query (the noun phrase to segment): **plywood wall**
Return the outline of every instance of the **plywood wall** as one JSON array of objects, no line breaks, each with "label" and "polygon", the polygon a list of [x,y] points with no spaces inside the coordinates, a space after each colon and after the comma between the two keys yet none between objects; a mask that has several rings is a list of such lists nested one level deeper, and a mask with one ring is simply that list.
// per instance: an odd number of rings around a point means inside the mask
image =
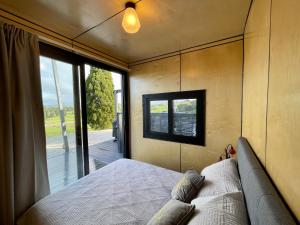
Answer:
[{"label": "plywood wall", "polygon": [[271,47],[269,89],[269,96],[267,130],[266,166],[268,171],[282,194],[296,214],[300,222],[300,155],[300,13],[300,0],[290,0],[284,1],[276,0],[272,0],[271,35]]},{"label": "plywood wall", "polygon": [[[236,42],[221,45],[168,58],[154,61],[132,67],[130,75],[131,147],[132,158],[148,162],[179,171],[183,171],[190,168],[194,168],[200,170],[204,167],[217,161],[227,144],[231,143],[235,144],[236,140],[241,134],[241,106],[242,84],[243,46],[242,41],[234,41]],[[143,138],[142,94],[157,93],[185,90],[198,90],[201,89],[207,89],[206,124],[206,146],[202,147],[190,145]]]},{"label": "plywood wall", "polygon": [[131,132],[131,155],[133,159],[135,159],[147,162],[160,166],[178,171],[180,168],[180,145],[176,143],[143,138],[143,119],[142,96],[144,94],[179,91],[180,87],[180,60],[179,56],[172,57],[148,63],[133,67],[130,73],[130,116],[131,124],[130,128]]},{"label": "plywood wall", "polygon": [[[254,0],[249,18],[247,24],[245,39],[245,65],[243,123],[243,135],[249,139],[261,161],[283,197],[300,222],[300,194],[299,190],[300,182],[300,153],[299,149],[300,143],[300,40],[300,1],[296,0]],[[269,48],[269,57],[266,56]],[[259,135],[265,133],[265,135]]]},{"label": "plywood wall", "polygon": [[216,161],[223,152],[227,144],[231,143],[235,145],[237,139],[241,134],[241,114],[242,72],[243,57],[242,54],[242,41],[232,43],[189,53],[182,55],[181,63],[182,73],[181,91],[206,89],[206,146],[202,147],[193,145],[182,144],[182,167],[183,171],[192,168],[200,170],[206,166]]},{"label": "plywood wall", "polygon": [[266,114],[268,77],[269,75],[269,42],[270,20],[270,10],[271,0],[255,0],[252,4],[245,31],[244,38],[244,50],[245,48],[244,57],[244,71],[243,100],[243,124],[242,133],[248,140],[251,144],[262,164],[265,165],[266,125]]}]

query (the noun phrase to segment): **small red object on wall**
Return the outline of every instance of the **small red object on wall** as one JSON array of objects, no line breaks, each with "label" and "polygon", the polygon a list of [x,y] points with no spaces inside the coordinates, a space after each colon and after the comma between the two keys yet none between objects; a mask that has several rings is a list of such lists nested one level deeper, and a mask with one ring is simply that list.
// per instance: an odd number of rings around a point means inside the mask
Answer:
[{"label": "small red object on wall", "polygon": [[225,151],[225,155],[223,154],[220,156],[219,161],[221,161],[225,159],[232,158],[236,153],[236,151],[231,144],[230,144],[226,146]]},{"label": "small red object on wall", "polygon": [[226,149],[225,147],[225,152],[226,158],[230,158],[232,155],[236,154],[236,151],[230,143],[229,145],[227,145]]},{"label": "small red object on wall", "polygon": [[230,151],[229,149],[229,154],[233,155],[237,152],[235,150],[231,145]]}]

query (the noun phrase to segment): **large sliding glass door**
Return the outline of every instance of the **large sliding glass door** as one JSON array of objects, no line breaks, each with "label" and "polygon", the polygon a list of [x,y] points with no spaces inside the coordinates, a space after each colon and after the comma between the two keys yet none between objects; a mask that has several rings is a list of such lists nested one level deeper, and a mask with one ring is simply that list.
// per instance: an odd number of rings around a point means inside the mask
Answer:
[{"label": "large sliding glass door", "polygon": [[119,70],[110,70],[104,65],[105,69],[102,69],[101,64],[61,50],[53,50],[46,45],[46,51],[41,47],[44,56],[40,57],[41,76],[44,111],[47,148],[47,154],[48,172],[50,184],[50,189],[52,193],[60,190],[83,176],[100,168],[120,158],[126,157],[125,134],[124,123],[125,125],[124,114],[125,105],[124,98],[124,74],[116,72]]}]

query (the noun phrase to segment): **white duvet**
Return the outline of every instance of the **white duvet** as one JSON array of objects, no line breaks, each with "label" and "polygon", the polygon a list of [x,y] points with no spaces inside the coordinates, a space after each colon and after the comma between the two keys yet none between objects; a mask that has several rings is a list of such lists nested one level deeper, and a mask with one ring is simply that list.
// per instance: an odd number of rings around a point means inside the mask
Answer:
[{"label": "white duvet", "polygon": [[248,220],[247,213],[244,201],[244,197],[242,192],[230,192],[222,195],[211,196],[203,197],[199,197],[193,200],[191,204],[195,205],[195,212],[192,218],[187,225],[248,225]]},{"label": "white duvet", "polygon": [[171,191],[173,187],[183,174],[133,160],[121,159],[110,164],[102,168],[88,176],[79,180],[65,189],[49,196],[41,200],[28,210],[18,221],[18,225],[97,225],[112,224],[117,225],[121,224],[125,225],[129,225],[133,224],[138,225],[146,224],[151,218],[171,197]]}]

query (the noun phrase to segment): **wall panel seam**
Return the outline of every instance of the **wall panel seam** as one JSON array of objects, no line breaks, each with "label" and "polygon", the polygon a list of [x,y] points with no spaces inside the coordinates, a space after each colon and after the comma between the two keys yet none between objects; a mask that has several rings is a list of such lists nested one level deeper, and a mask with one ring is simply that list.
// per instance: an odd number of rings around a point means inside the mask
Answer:
[{"label": "wall panel seam", "polygon": [[267,91],[266,108],[266,113],[265,130],[265,160],[264,158],[265,164],[265,168],[267,168],[267,163],[266,165],[267,159],[267,145],[268,137],[267,139],[268,131],[268,122],[269,104],[269,91],[270,75],[270,71],[271,53],[271,30],[272,20],[271,22],[272,16],[272,0],[270,0],[270,6],[269,23],[270,21],[269,30],[269,48],[268,65],[268,72],[267,87]]},{"label": "wall panel seam", "polygon": [[242,72],[241,89],[241,129],[240,133],[242,133],[239,135],[243,136],[243,115],[244,99],[244,79],[245,63],[245,35],[243,35],[243,48],[242,48],[243,50],[242,59],[243,57],[242,62]]},{"label": "wall panel seam", "polygon": [[245,35],[246,27],[247,27],[248,19],[252,9],[253,3],[255,0],[251,0],[251,1],[247,15],[244,27],[243,34],[244,35]]}]

